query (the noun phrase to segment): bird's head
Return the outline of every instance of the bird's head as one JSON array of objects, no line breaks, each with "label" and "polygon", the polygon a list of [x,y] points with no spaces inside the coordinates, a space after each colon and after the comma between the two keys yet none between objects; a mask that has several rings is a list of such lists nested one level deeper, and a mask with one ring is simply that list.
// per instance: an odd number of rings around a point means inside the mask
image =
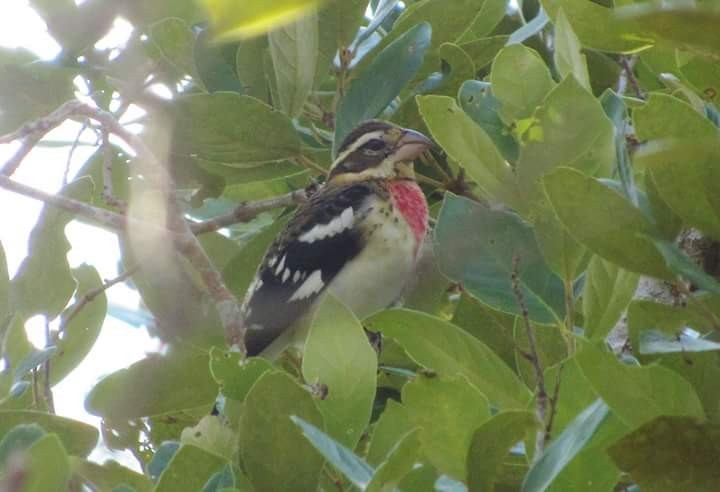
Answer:
[{"label": "bird's head", "polygon": [[428,148],[432,146],[432,142],[424,135],[416,131],[400,127],[391,123],[375,120],[370,120],[357,127],[346,137],[338,149],[338,156],[331,167],[327,181],[332,184],[340,184],[371,179],[415,179],[413,161]]}]

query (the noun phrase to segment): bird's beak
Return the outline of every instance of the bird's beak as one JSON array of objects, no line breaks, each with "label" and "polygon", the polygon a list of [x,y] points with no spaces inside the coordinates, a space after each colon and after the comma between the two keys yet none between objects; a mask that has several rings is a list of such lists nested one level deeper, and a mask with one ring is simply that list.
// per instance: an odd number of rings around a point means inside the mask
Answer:
[{"label": "bird's beak", "polygon": [[432,141],[420,132],[408,129],[404,129],[396,145],[396,162],[411,162],[422,154],[422,153],[433,145]]}]

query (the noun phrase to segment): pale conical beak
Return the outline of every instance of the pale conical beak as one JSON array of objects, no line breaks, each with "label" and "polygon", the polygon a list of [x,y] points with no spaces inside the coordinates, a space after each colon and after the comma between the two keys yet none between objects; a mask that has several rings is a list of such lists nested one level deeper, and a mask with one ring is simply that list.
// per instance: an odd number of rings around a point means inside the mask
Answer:
[{"label": "pale conical beak", "polygon": [[405,162],[412,161],[421,155],[422,153],[433,145],[432,141],[427,137],[421,133],[410,129],[404,129],[401,136],[396,145],[396,162]]}]

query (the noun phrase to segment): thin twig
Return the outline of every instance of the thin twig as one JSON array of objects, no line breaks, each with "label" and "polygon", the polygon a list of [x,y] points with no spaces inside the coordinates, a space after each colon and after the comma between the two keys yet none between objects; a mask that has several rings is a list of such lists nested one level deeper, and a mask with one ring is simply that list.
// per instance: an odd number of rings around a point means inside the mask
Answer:
[{"label": "thin twig", "polygon": [[71,311],[63,319],[58,331],[58,334],[63,333],[71,321],[78,315],[81,310],[98,296],[113,286],[123,282],[139,270],[139,266],[135,266],[128,269],[113,279],[107,280],[100,286],[84,294],[73,306]]},{"label": "thin twig", "polygon": [[418,173],[416,173],[415,176],[417,183],[423,183],[428,184],[436,188],[441,189],[446,189],[446,184],[434,179]]},{"label": "thin twig", "polygon": [[524,297],[519,280],[519,273],[520,259],[518,255],[513,256],[513,266],[511,275],[512,287],[516,300],[521,311],[521,316],[525,327],[529,345],[530,353],[529,360],[534,370],[536,381],[536,414],[539,421],[543,424],[543,428],[538,431],[536,441],[536,447],[534,457],[536,461],[544,450],[547,438],[547,430],[545,425],[548,402],[543,370],[540,363],[537,347],[536,337],[531,325],[527,308],[525,304]]},{"label": "thin twig", "polygon": [[558,403],[561,381],[562,372],[564,368],[564,363],[560,363],[556,380],[555,386],[553,390],[553,394],[549,401],[550,410],[549,414],[548,421],[545,432],[548,440],[551,438],[552,429],[554,424],[554,419],[557,412],[557,403]]},{"label": "thin twig", "polygon": [[215,231],[228,226],[241,222],[247,222],[261,213],[265,211],[277,208],[300,204],[307,200],[307,193],[305,189],[299,189],[285,195],[252,202],[246,202],[242,203],[228,213],[201,222],[191,223],[190,228],[196,234],[200,234]]},{"label": "thin twig", "polygon": [[81,137],[85,131],[88,127],[87,119],[82,125],[76,136],[70,149],[67,158],[62,180],[63,186],[67,185],[69,181],[69,173],[75,151],[79,143]]},{"label": "thin twig", "polygon": [[436,169],[446,183],[453,181],[453,177],[449,174],[445,170],[437,161],[434,155],[430,152],[425,152],[420,156],[420,160],[427,165]]},{"label": "thin twig", "polygon": [[632,57],[621,55],[619,61],[622,67],[617,87],[617,92],[620,96],[626,92],[628,84],[629,83],[632,87],[637,97],[641,99],[645,99],[645,96],[634,73],[634,66],[638,59],[637,55],[633,55]]},{"label": "thin twig", "polygon": [[123,200],[119,199],[114,195],[112,179],[113,155],[113,150],[109,140],[109,132],[103,128],[102,133],[103,169],[103,190],[101,195],[105,202],[110,206],[115,207],[123,211],[127,210],[127,205]]},{"label": "thin twig", "polygon": [[[50,381],[51,367],[50,358],[43,363],[44,375],[43,381],[44,393],[44,397],[47,407],[48,413],[55,414],[54,400]],[[46,348],[52,345],[51,341],[50,320],[46,318],[45,321],[45,338]]]}]

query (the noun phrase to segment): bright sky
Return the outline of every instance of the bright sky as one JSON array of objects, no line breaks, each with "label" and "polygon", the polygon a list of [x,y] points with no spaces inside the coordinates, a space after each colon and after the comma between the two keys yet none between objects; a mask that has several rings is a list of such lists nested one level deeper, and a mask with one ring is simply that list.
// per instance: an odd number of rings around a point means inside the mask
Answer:
[{"label": "bright sky", "polygon": [[[136,328],[108,316],[105,321],[101,334],[91,353],[78,368],[54,388],[56,410],[58,414],[86,422],[97,426],[101,420],[84,411],[84,396],[100,377],[122,368],[144,357],[146,352],[158,350],[157,340],[151,339],[145,330]],[[2,14],[0,18],[0,47],[8,48],[23,47],[32,51],[42,58],[51,60],[59,51],[58,46],[46,32],[44,23],[23,0],[2,0]],[[27,253],[27,240],[42,207],[40,203],[0,189],[0,240],[6,253],[11,278]],[[66,234],[73,247],[68,256],[72,268],[84,262],[96,266],[102,278],[110,279],[117,276],[118,247],[115,235],[83,224],[71,223],[66,229]],[[62,183],[70,146],[61,148],[36,148],[25,160],[12,178],[47,192],[57,191]],[[108,290],[108,301],[132,309],[137,308],[138,296],[122,284]],[[102,47],[121,46],[130,33],[130,26],[120,20],[108,36],[100,42]],[[27,322],[26,329],[32,342],[40,347],[44,346],[44,322],[39,316]],[[80,123],[69,122],[49,134],[47,139],[73,141],[80,129]],[[92,147],[77,146],[71,162],[71,178],[92,152]],[[17,144],[0,145],[0,166],[15,152]],[[113,456],[126,465],[138,469],[136,460],[129,453]],[[107,450],[99,449],[91,455],[92,459],[103,461],[109,457]],[[87,131],[82,140],[92,143],[95,135]]]}]

